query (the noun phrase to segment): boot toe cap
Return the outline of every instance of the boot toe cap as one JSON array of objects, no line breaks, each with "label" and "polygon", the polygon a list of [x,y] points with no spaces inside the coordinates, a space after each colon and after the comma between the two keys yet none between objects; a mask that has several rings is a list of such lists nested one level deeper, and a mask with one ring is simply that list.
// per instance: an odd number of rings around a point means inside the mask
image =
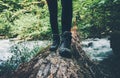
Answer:
[{"label": "boot toe cap", "polygon": [[59,52],[60,56],[68,58],[71,58],[72,56],[71,50],[66,48],[62,49],[60,49]]}]

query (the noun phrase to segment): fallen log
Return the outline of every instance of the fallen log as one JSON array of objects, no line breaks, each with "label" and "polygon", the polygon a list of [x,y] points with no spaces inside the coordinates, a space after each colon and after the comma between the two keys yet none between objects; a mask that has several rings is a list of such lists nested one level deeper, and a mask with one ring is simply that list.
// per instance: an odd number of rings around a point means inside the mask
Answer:
[{"label": "fallen log", "polygon": [[54,52],[50,52],[49,50],[49,46],[41,52],[36,55],[33,59],[30,59],[32,60],[28,62],[20,65],[17,70],[16,70],[12,76],[12,78],[103,78],[102,74],[101,74],[99,69],[97,68],[95,63],[90,60],[89,58],[82,49],[81,45],[80,44],[80,38],[77,32],[76,33],[76,29],[74,29],[70,32],[72,32],[72,42],[71,46],[72,54],[73,54],[72,58],[68,59],[69,58],[64,58],[59,55],[58,51]]}]

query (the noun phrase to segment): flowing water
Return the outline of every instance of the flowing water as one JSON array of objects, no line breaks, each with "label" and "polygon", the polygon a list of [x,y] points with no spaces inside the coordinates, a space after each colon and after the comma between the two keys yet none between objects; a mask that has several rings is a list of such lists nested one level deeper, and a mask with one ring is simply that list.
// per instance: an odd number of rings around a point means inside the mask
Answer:
[{"label": "flowing water", "polygon": [[11,41],[11,39],[3,39],[5,40],[0,40],[0,64],[4,61],[5,61],[11,58],[14,54],[13,50],[14,51],[18,51],[18,50],[20,51],[16,53],[25,52],[28,51],[26,52],[31,52],[36,46],[40,48],[42,48],[48,45],[49,44],[51,43],[48,41],[27,41],[19,43],[18,41]]},{"label": "flowing water", "polygon": [[0,61],[4,61],[11,57],[12,55],[13,54],[9,52],[10,46],[14,45],[8,40],[0,40]]},{"label": "flowing water", "polygon": [[[99,39],[97,38],[94,39],[90,38],[92,39],[87,39],[82,41],[82,46],[84,51],[85,49],[85,51],[92,60],[95,60],[100,61],[112,54],[112,49],[110,47],[110,41],[106,38]],[[19,44],[17,44],[17,42],[16,41],[12,41],[8,39],[4,39],[6,40],[0,40],[0,63],[3,61],[7,61],[5,60],[10,59],[13,54],[12,52],[11,54],[11,46],[17,45],[23,45],[18,48],[25,47],[26,47],[30,49],[31,50],[33,49],[35,45],[37,45],[41,47],[44,47],[48,45],[50,43],[47,41],[29,41],[23,42]]]},{"label": "flowing water", "polygon": [[83,49],[88,55],[88,57],[89,55],[91,59],[95,61],[101,61],[109,56],[113,54],[112,51],[112,49],[110,47],[110,40],[107,38],[101,38],[103,39],[95,38],[93,39],[92,37],[91,39],[87,39],[83,41],[82,40],[82,45]]}]

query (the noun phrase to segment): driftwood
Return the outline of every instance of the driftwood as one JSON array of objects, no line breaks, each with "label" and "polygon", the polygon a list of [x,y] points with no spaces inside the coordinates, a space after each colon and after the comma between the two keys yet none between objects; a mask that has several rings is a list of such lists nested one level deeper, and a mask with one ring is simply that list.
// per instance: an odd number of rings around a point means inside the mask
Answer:
[{"label": "driftwood", "polygon": [[72,32],[72,41],[71,48],[73,56],[72,58],[68,59],[69,58],[64,58],[59,55],[58,51],[54,52],[50,52],[48,47],[38,54],[32,59],[27,63],[21,64],[18,68],[14,73],[12,77],[13,78],[103,78],[101,73],[100,72],[97,68],[95,64],[91,61],[82,49],[80,44],[80,40],[79,36],[76,31],[76,29],[74,29],[70,32]]}]

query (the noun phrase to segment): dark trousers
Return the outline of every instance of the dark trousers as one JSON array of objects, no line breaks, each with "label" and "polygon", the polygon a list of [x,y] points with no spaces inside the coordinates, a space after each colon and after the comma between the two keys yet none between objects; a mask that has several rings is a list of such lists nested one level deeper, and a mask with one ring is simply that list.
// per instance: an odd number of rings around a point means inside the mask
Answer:
[{"label": "dark trousers", "polygon": [[[62,8],[62,17],[61,18],[62,22],[61,20],[62,24],[62,33],[64,33],[66,31],[70,31],[71,30],[72,22],[72,0],[61,0]],[[58,34],[59,33],[58,28],[58,21],[57,17],[58,11],[58,2],[57,1],[59,0],[46,0],[48,4],[49,11],[50,15],[50,22],[51,26],[53,35],[54,34]]]}]

